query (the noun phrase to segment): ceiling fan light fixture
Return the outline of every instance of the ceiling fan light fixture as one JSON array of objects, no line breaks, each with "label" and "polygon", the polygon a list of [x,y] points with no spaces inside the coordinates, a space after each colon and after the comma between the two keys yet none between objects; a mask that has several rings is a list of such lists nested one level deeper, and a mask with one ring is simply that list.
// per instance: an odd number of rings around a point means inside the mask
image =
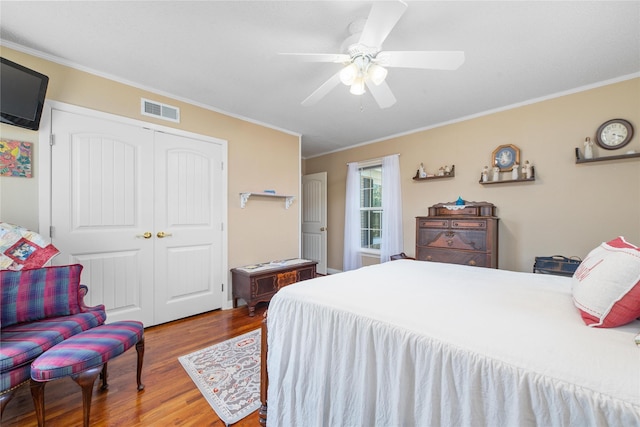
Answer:
[{"label": "ceiling fan light fixture", "polygon": [[359,70],[356,64],[352,63],[342,69],[340,73],[340,80],[343,84],[348,86],[352,85],[358,76]]},{"label": "ceiling fan light fixture", "polygon": [[363,78],[357,78],[353,83],[350,88],[350,93],[354,95],[363,95],[365,92],[365,83]]},{"label": "ceiling fan light fixture", "polygon": [[368,69],[367,73],[372,82],[377,86],[381,84],[385,79],[388,73],[388,71],[383,67],[376,64],[371,64]]}]

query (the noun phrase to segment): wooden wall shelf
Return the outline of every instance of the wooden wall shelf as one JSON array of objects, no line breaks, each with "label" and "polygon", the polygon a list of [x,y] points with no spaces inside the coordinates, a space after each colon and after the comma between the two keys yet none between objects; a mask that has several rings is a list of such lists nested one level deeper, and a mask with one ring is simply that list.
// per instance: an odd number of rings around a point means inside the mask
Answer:
[{"label": "wooden wall shelf", "polygon": [[636,158],[640,158],[640,153],[625,154],[619,155],[607,156],[589,159],[580,159],[579,151],[576,147],[576,164],[591,163],[606,161],[617,160]]},{"label": "wooden wall shelf", "polygon": [[483,185],[496,184],[503,184],[519,182],[530,182],[535,181],[535,177],[531,177],[533,178],[515,179],[510,179],[498,181],[489,181],[485,182],[479,181],[479,183]]},{"label": "wooden wall shelf", "polygon": [[532,176],[533,177],[529,178],[507,179],[498,181],[491,181],[483,182],[481,178],[479,182],[479,183],[483,185],[498,184],[503,184],[521,182],[530,182],[535,181],[535,167],[531,165],[532,171]]},{"label": "wooden wall shelf", "polygon": [[246,192],[240,194],[240,207],[245,208],[247,202],[250,197],[258,196],[259,197],[266,197],[271,198],[284,199],[285,203],[285,209],[288,209],[295,199],[295,196],[288,195],[284,195],[268,193]]},{"label": "wooden wall shelf", "polygon": [[419,178],[417,175],[413,177],[414,182],[415,181],[427,181],[431,180],[447,178],[451,178],[455,176],[455,165],[452,165],[451,168],[450,173],[445,175],[438,175],[430,176],[423,178]]}]

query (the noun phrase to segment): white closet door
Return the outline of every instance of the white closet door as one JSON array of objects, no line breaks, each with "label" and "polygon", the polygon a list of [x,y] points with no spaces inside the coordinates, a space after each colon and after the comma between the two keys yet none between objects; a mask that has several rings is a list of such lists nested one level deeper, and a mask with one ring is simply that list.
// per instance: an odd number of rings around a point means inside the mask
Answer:
[{"label": "white closet door", "polygon": [[154,131],[113,119],[57,110],[52,110],[52,132],[54,139],[51,154],[51,224],[53,228],[52,243],[62,252],[52,260],[55,265],[78,263],[83,264],[82,282],[90,287],[86,300],[90,305],[105,304],[109,322],[128,319],[142,321],[146,327],[222,307],[224,293],[222,287],[226,281],[223,267],[224,245],[222,223],[225,205],[223,198],[223,148],[221,144]]},{"label": "white closet door", "polygon": [[222,306],[223,291],[222,250],[223,239],[222,232],[222,149],[220,145],[190,138],[162,133],[155,133],[155,222],[156,226],[155,245],[155,319],[157,324],[194,314],[216,309]]},{"label": "white closet door", "polygon": [[52,260],[54,265],[79,263],[84,266],[81,281],[90,287],[86,302],[91,305],[104,304],[107,309],[109,322],[125,319],[139,320],[148,325],[153,324],[153,252],[154,239],[140,237],[146,232],[153,233],[153,132],[142,128],[103,119],[57,110],[52,110],[52,132],[54,140],[51,153],[52,163],[51,196],[52,203],[51,222],[53,228],[52,243],[62,252]]}]

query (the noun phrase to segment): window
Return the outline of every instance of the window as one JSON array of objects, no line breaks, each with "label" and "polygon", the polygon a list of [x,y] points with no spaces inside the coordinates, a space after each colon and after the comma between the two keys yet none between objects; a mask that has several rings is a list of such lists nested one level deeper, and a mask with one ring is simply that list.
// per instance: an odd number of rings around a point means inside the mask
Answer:
[{"label": "window", "polygon": [[361,248],[365,250],[380,250],[382,232],[381,228],[382,224],[382,164],[360,168],[360,224]]}]

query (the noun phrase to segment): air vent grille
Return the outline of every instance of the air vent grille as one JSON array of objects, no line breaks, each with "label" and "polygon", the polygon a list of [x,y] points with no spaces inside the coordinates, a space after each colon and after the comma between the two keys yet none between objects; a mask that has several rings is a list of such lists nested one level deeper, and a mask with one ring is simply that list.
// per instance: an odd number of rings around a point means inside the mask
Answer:
[{"label": "air vent grille", "polygon": [[178,123],[180,120],[180,111],[178,107],[176,107],[142,98],[141,101],[141,114],[153,117]]}]

